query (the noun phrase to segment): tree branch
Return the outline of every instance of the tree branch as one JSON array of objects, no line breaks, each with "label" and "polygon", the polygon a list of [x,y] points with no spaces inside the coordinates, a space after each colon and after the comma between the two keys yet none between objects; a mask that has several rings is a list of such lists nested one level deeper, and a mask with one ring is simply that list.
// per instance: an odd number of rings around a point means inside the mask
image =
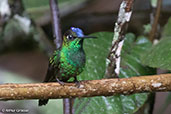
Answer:
[{"label": "tree branch", "polygon": [[53,34],[55,38],[54,43],[55,41],[56,47],[56,49],[60,48],[62,45],[62,38],[60,26],[60,25],[59,10],[57,2],[57,0],[50,0],[50,6],[52,18],[53,33]]},{"label": "tree branch", "polygon": [[157,10],[155,7],[154,10],[156,9],[154,21],[152,24],[152,28],[149,35],[149,38],[152,42],[154,40],[157,33],[158,22],[159,20],[161,7],[162,5],[162,0],[158,0],[157,3]]},{"label": "tree branch", "polygon": [[[55,41],[56,49],[58,49],[62,47],[62,40],[63,40],[62,38],[60,24],[59,11],[58,4],[57,0],[49,0],[50,2],[50,6],[52,18],[53,34],[55,38],[54,43]],[[69,105],[71,104],[70,101],[72,100],[68,99],[63,99],[63,106],[64,114],[69,114],[71,110],[69,109],[73,108]]]},{"label": "tree branch", "polygon": [[104,96],[111,96],[119,94],[123,94],[127,95],[135,93],[150,92],[167,91],[171,91],[171,74],[159,74],[161,75],[146,76],[136,77],[117,79],[106,79],[98,80],[82,81],[81,80],[80,85],[79,89],[75,83],[65,83],[65,85],[64,86],[59,84],[60,83],[45,83],[25,84],[1,84],[0,87],[0,99],[3,100],[13,100],[34,99],[47,99],[68,98],[83,97]]},{"label": "tree branch", "polygon": [[120,57],[122,48],[124,41],[125,34],[127,29],[128,23],[130,20],[132,12],[132,8],[134,0],[123,0],[123,1],[120,6],[117,22],[115,23],[114,34],[112,45],[112,49],[111,47],[110,52],[106,61],[107,66],[106,70],[105,77],[108,78],[118,77],[120,69]]}]

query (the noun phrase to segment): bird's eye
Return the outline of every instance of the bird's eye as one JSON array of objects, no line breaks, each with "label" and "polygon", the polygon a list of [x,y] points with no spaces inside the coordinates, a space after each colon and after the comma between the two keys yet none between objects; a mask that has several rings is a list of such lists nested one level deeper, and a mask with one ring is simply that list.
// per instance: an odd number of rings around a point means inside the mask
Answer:
[{"label": "bird's eye", "polygon": [[74,36],[72,35],[68,35],[67,38],[69,40],[73,40],[74,38]]}]

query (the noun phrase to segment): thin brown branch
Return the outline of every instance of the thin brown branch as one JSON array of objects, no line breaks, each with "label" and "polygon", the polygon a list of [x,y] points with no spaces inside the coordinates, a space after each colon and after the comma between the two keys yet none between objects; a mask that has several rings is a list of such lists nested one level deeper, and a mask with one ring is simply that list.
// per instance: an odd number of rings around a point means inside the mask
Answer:
[{"label": "thin brown branch", "polygon": [[74,114],[74,110],[73,105],[75,99],[73,98],[66,98],[64,99],[63,100],[63,105],[64,109],[63,107],[64,114]]},{"label": "thin brown branch", "polygon": [[50,6],[52,18],[53,33],[53,34],[55,38],[54,43],[55,41],[56,47],[56,49],[59,49],[62,45],[62,38],[60,24],[59,12],[57,0],[50,0]]},{"label": "thin brown branch", "polygon": [[130,20],[132,13],[132,9],[134,0],[123,0],[120,6],[117,22],[115,23],[114,34],[112,45],[112,49],[111,47],[110,52],[106,61],[107,66],[105,76],[107,78],[113,78],[118,77],[120,70],[120,58],[121,60],[120,56],[123,44],[124,43],[124,39],[126,32],[128,24],[128,23]]},{"label": "thin brown branch", "polygon": [[70,99],[66,98],[64,99],[63,100],[63,110],[64,114],[70,114],[71,110],[70,109]]},{"label": "thin brown branch", "polygon": [[128,95],[134,93],[150,92],[167,91],[171,91],[171,74],[160,74],[162,75],[144,76],[127,78],[117,79],[105,79],[99,80],[81,81],[80,83],[80,87],[78,88],[77,84],[73,83],[67,83],[63,86],[58,83],[45,83],[25,84],[1,84],[0,87],[0,99],[3,100],[13,100],[34,99],[47,99],[68,98],[83,97],[104,96],[112,96],[118,94],[123,94]]},{"label": "thin brown branch", "polygon": [[158,23],[159,21],[160,13],[162,4],[162,0],[158,0],[157,3],[157,7],[155,16],[154,21],[152,24],[152,28],[149,35],[149,38],[152,42],[154,40],[157,32]]},{"label": "thin brown branch", "polygon": [[[63,41],[62,37],[60,25],[60,21],[59,12],[58,4],[57,0],[49,0],[51,12],[52,22],[53,30],[53,34],[55,38],[54,43],[55,41],[56,49],[58,49],[62,47],[62,39]],[[71,105],[66,105],[67,103],[66,101],[69,99],[63,99],[63,103],[64,107],[63,106],[64,114],[68,114],[70,107],[66,107]]]}]

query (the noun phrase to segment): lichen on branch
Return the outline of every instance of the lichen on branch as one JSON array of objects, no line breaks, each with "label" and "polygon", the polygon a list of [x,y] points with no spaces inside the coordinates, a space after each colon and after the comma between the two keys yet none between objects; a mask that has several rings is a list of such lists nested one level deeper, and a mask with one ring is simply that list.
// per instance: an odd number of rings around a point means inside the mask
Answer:
[{"label": "lichen on branch", "polygon": [[113,40],[112,42],[112,46],[109,53],[108,58],[106,60],[106,67],[107,65],[105,76],[107,78],[111,78],[118,77],[120,70],[120,62],[121,58],[120,57],[122,48],[124,41],[124,39],[126,32],[128,24],[128,23],[130,20],[132,13],[132,9],[134,0],[123,0],[120,6],[120,9],[119,10],[117,22],[115,23],[114,34]]}]

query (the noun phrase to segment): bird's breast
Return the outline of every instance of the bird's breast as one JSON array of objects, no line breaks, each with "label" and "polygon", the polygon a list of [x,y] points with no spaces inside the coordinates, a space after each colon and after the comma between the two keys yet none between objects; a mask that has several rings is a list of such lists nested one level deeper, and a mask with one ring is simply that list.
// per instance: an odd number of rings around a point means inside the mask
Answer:
[{"label": "bird's breast", "polygon": [[83,50],[74,51],[72,50],[73,51],[69,51],[66,53],[61,52],[63,53],[61,53],[60,64],[60,68],[62,73],[69,75],[79,75],[83,70],[85,66],[85,61],[86,57],[85,59],[85,54]]}]

